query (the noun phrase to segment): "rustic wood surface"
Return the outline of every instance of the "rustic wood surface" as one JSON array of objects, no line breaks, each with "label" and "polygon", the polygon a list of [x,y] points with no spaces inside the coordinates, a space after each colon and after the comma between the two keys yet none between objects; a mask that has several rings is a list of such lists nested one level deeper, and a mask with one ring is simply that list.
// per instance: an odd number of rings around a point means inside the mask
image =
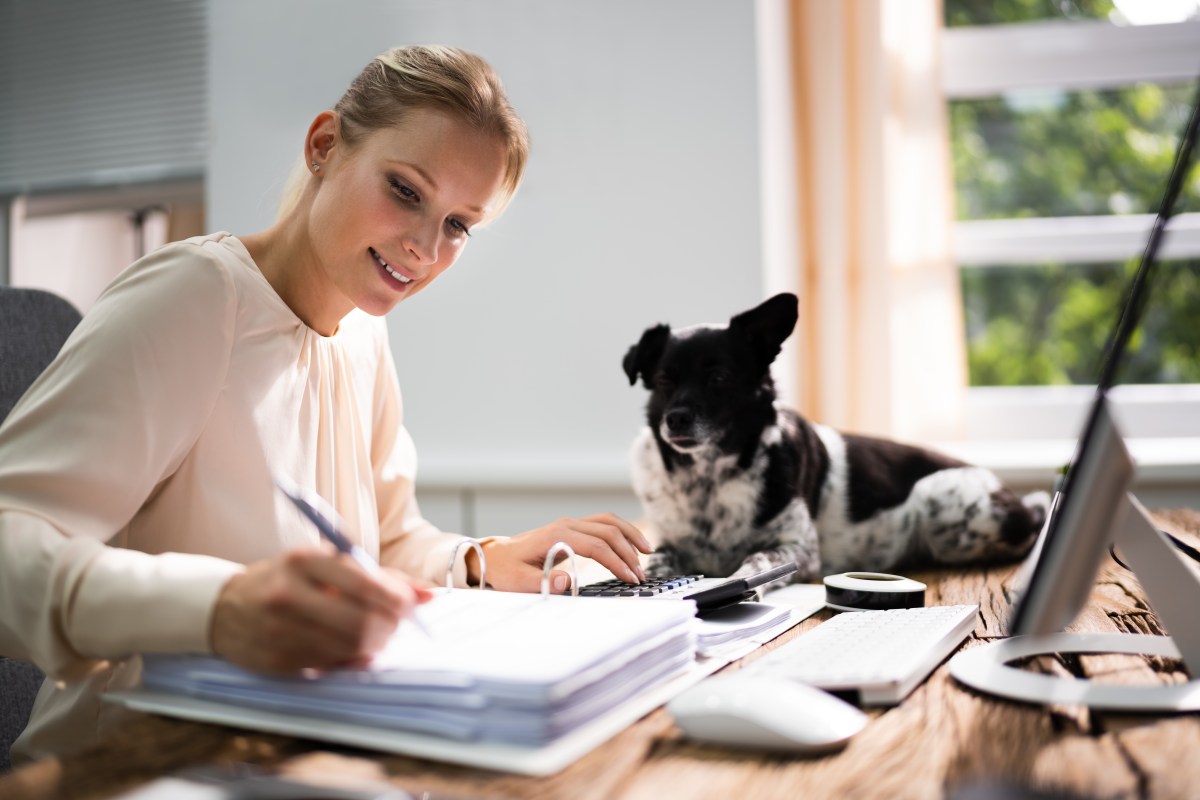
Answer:
[{"label": "rustic wood surface", "polygon": [[[819,758],[767,756],[695,745],[682,740],[665,709],[657,710],[565,770],[548,778],[527,778],[345,748],[291,738],[131,713],[127,722],[106,743],[78,755],[34,763],[0,778],[0,798],[108,798],[190,766],[243,762],[266,766],[306,780],[344,785],[388,784],[435,798],[545,798],[651,800],[666,798],[975,798],[983,785],[1003,784],[1025,798],[1035,789],[1050,796],[1113,798],[1200,798],[1200,714],[1152,717],[1096,713],[1076,707],[1042,707],[994,699],[956,684],[944,663],[897,708],[869,711],[871,722],[841,753]],[[958,571],[931,571],[912,574],[929,585],[928,604],[979,603],[982,613],[965,648],[1000,638],[1006,628],[1015,566]],[[1163,633],[1134,576],[1107,559],[1088,605],[1071,630]],[[1178,661],[1107,655],[1038,659],[1028,668],[1126,683],[1187,679]],[[1161,527],[1200,544],[1200,511],[1160,510],[1154,514]],[[735,670],[829,617],[823,611],[726,670]]]}]

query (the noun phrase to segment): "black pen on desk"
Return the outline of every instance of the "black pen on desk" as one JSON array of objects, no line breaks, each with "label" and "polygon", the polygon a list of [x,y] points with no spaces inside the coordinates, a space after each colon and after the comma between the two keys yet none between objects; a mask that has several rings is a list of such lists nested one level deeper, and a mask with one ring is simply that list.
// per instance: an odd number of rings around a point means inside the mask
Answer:
[{"label": "black pen on desk", "polygon": [[[381,575],[381,569],[378,563],[360,547],[351,542],[339,529],[337,525],[331,517],[336,513],[331,510],[329,515],[322,512],[315,504],[321,500],[310,501],[303,490],[297,486],[278,477],[274,479],[276,486],[315,526],[323,537],[332,543],[338,551],[348,555],[356,561],[369,573],[376,576]],[[414,612],[409,614],[407,618],[429,638],[433,638],[432,633]]]}]

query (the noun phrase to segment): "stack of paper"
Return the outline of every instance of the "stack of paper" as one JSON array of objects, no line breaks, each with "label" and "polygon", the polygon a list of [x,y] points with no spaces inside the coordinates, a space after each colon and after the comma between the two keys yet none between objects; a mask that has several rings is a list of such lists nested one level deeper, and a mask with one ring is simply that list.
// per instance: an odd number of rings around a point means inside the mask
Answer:
[{"label": "stack of paper", "polygon": [[698,631],[698,650],[702,655],[728,644],[754,640],[761,634],[779,626],[791,618],[791,608],[763,603],[743,602],[704,614],[699,620]]},{"label": "stack of paper", "polygon": [[693,665],[697,645],[692,602],[615,603],[601,600],[469,590],[443,591],[420,611],[434,638],[405,623],[368,669],[340,671],[310,678],[273,678],[248,672],[219,659],[199,656],[146,656],[143,674],[143,687],[156,693],[217,702],[234,707],[390,730],[425,733],[457,740],[480,740],[532,746],[548,744],[634,697],[683,674]]}]

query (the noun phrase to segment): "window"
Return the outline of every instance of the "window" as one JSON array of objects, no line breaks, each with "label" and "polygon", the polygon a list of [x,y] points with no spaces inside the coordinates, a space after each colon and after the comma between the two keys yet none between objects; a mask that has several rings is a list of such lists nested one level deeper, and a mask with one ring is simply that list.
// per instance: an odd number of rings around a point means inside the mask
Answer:
[{"label": "window", "polygon": [[48,290],[70,301],[79,311],[86,313],[104,288],[134,260],[168,242],[204,233],[203,186],[198,182],[180,182],[27,196],[19,196],[9,201],[9,283],[16,286]]},{"label": "window", "polygon": [[[1196,97],[1200,19],[1196,0],[1002,0],[946,0],[942,82],[949,104],[958,216],[954,248],[961,269],[971,388],[968,406],[970,434],[973,439],[1074,439],[1098,374],[1103,350],[1144,245],[1188,114]],[[1193,319],[1200,302],[1200,169],[1192,168],[1153,276],[1150,301],[1113,395],[1127,437],[1200,437],[1200,331]]]}]

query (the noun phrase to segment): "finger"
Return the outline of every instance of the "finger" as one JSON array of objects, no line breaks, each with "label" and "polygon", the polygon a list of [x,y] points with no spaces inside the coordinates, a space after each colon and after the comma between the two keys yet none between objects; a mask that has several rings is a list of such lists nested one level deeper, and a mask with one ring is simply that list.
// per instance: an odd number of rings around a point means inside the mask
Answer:
[{"label": "finger", "polygon": [[[417,604],[414,590],[405,583],[402,577],[365,573],[357,562],[347,556],[319,554],[300,555],[285,559],[287,581],[275,604],[304,623],[323,627],[332,636],[345,643],[355,655],[375,650],[383,646],[399,624],[400,619]],[[409,593],[413,598],[398,605],[391,601],[372,605],[353,595],[354,588],[362,584],[383,589],[386,596]]]},{"label": "finger", "polygon": [[374,655],[353,659],[333,665],[335,669],[362,669],[367,667],[373,662]]},{"label": "finger", "polygon": [[627,572],[613,569],[609,564],[605,564],[614,574],[628,582],[634,583],[645,580],[637,551],[621,531],[615,526],[602,522],[583,520],[568,520],[567,522],[575,531],[602,539],[627,568]]},{"label": "finger", "polygon": [[408,586],[412,591],[415,602],[418,604],[428,602],[436,595],[432,590],[438,588],[434,583],[414,577],[400,570],[390,567],[383,567],[381,571],[392,580]]},{"label": "finger", "polygon": [[381,569],[376,575],[370,576],[380,583],[388,593],[387,607],[392,609],[392,605],[397,599],[400,603],[398,607],[401,617],[410,612],[415,606],[432,598],[432,593],[426,588],[413,583],[412,579],[404,573],[393,569]]},{"label": "finger", "polygon": [[374,608],[397,618],[417,604],[414,591],[405,581],[386,571],[370,574],[350,556],[338,553],[332,554],[293,551],[288,557],[289,565],[303,574],[312,582],[335,589],[348,599],[364,607]]},{"label": "finger", "polygon": [[369,616],[363,607],[350,602],[338,592],[310,582],[301,570],[289,565],[285,558],[255,563],[229,581],[223,589],[214,612],[211,638],[213,650],[234,663],[262,672],[285,673],[356,657],[383,645],[396,623],[379,612]]},{"label": "finger", "polygon": [[613,525],[618,528],[628,541],[635,547],[643,553],[648,554],[652,553],[654,549],[648,539],[640,529],[617,515],[610,512],[592,515],[583,519],[590,521],[602,522]]},{"label": "finger", "polygon": [[397,578],[408,584],[416,590],[418,589],[427,591],[431,589],[438,588],[438,584],[428,580],[417,578],[402,572],[388,568],[385,570]]},{"label": "finger", "polygon": [[556,530],[552,529],[549,533],[570,546],[575,553],[595,560],[611,571],[618,578],[630,583],[636,583],[641,580],[637,574],[621,556],[617,554],[603,536],[586,533],[574,529]]},{"label": "finger", "polygon": [[289,623],[294,627],[324,638],[340,647],[338,653],[356,655],[381,645],[383,639],[395,629],[399,618],[390,612],[371,606],[364,606],[338,591],[330,591],[327,585],[315,582],[308,575],[295,573],[288,575],[284,585],[268,598],[268,611],[277,616],[277,624],[284,628],[280,635],[288,635],[286,627]]},{"label": "finger", "polygon": [[372,661],[377,649],[357,649],[341,647],[321,642],[318,636],[309,641],[300,641],[285,646],[279,659],[289,665],[289,672],[312,669],[324,671],[334,669],[348,668],[352,665],[366,665]]},{"label": "finger", "polygon": [[570,589],[572,582],[570,575],[564,571],[560,570],[553,570],[550,574],[550,592],[554,594],[562,594],[566,592]]},{"label": "finger", "polygon": [[[543,570],[527,563],[513,564],[514,572],[509,574],[504,587],[506,591],[529,593],[537,593],[541,591],[543,575]],[[560,594],[570,589],[571,581],[569,574],[561,570],[552,570],[550,574],[550,592],[554,594]]]},{"label": "finger", "polygon": [[335,636],[326,628],[305,622],[285,614],[277,614],[266,622],[263,641],[253,643],[254,650],[253,666],[261,671],[277,674],[293,673],[306,668],[324,668],[359,657],[359,653],[342,639]]}]

